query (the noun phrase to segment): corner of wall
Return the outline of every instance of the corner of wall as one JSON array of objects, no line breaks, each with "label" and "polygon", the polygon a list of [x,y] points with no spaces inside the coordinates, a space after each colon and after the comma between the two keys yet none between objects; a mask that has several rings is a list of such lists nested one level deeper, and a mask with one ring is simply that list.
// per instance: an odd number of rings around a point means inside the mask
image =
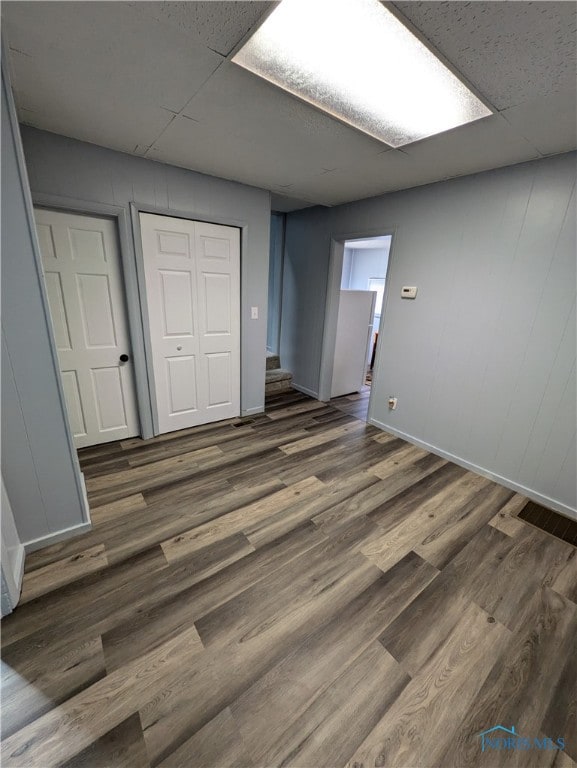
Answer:
[{"label": "corner of wall", "polygon": [[13,514],[14,530],[18,540],[14,545],[15,552],[23,551],[24,542],[46,540],[50,537],[67,535],[72,528],[90,525],[85,491],[69,427],[55,344],[53,336],[34,221],[32,202],[4,47],[2,57],[2,284],[3,291],[2,320],[3,383],[9,382],[9,388],[2,387],[3,431],[2,471]]}]

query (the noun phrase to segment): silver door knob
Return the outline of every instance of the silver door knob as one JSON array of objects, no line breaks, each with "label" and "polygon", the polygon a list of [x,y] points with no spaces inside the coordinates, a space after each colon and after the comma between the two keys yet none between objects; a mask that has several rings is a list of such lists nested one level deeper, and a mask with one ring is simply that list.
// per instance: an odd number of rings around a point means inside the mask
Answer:
[{"label": "silver door knob", "polygon": [[177,345],[177,348],[176,346],[177,351],[181,351],[182,350],[182,346],[181,345]]}]

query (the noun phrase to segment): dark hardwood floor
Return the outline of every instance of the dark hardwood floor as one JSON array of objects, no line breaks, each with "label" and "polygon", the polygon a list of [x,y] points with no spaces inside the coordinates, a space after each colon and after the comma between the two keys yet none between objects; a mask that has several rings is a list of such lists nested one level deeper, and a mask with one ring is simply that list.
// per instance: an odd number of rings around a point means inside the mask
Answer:
[{"label": "dark hardwood floor", "polygon": [[342,412],[355,417],[366,422],[367,418],[369,402],[371,391],[370,386],[365,385],[361,392],[355,393],[330,400],[331,405]]},{"label": "dark hardwood floor", "polygon": [[[21,605],[2,622],[3,669],[3,766],[94,768],[289,766],[308,768],[517,766],[569,768],[577,762],[576,719],[577,549],[517,519],[527,499],[365,424],[337,408],[291,393],[269,399],[266,414],[165,435],[146,442],[136,439],[81,451],[94,522],[93,532],[28,556]],[[499,724],[530,740],[531,749],[483,750],[479,733]],[[545,738],[565,738],[565,749],[541,749]]]}]

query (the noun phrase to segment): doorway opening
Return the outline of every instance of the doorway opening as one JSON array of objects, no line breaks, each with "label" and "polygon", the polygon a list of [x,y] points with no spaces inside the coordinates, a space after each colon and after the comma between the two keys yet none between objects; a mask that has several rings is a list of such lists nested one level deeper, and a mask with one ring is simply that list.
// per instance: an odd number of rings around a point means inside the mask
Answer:
[{"label": "doorway opening", "polygon": [[265,382],[265,397],[278,395],[291,390],[292,378],[292,372],[282,367],[280,348],[284,255],[284,247],[286,223],[286,214],[282,213],[272,212],[270,227],[269,271],[268,294],[267,335]]},{"label": "doorway opening", "polygon": [[386,279],[392,235],[346,239],[343,244],[343,254],[339,288],[337,321],[330,391],[331,404],[349,414],[366,421],[367,417],[381,321]]},{"label": "doorway opening", "polygon": [[284,246],[286,222],[286,215],[283,213],[271,212],[270,228],[269,263],[268,298],[267,327],[267,354],[274,355],[279,355],[282,305],[283,273],[284,259]]}]

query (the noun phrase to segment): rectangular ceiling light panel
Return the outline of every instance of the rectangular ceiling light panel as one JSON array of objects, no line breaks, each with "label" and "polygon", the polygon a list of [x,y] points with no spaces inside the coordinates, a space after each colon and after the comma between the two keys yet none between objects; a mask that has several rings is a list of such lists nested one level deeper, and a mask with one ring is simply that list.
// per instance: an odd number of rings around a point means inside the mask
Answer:
[{"label": "rectangular ceiling light panel", "polygon": [[236,63],[341,120],[393,147],[398,147],[489,115],[491,111],[421,42],[389,11],[377,0],[283,0],[232,59]]}]

